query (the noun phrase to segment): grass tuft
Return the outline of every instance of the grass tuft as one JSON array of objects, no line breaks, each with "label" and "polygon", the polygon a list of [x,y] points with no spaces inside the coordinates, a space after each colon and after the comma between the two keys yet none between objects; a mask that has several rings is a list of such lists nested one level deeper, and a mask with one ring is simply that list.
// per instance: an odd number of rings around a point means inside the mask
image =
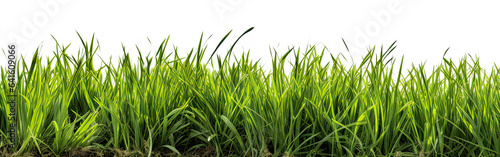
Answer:
[{"label": "grass tuft", "polygon": [[[443,58],[443,63],[430,71],[425,71],[424,64],[414,65],[409,69],[402,69],[403,60],[398,61],[389,54],[396,48],[395,42],[386,49],[370,48],[359,65],[345,66],[340,55],[336,57],[330,54],[330,63],[322,64],[326,51],[311,45],[303,50],[291,48],[280,57],[276,51],[271,53],[272,63],[271,70],[267,72],[245,53],[231,61],[233,48],[239,39],[254,28],[250,28],[240,36],[224,56],[214,55],[231,31],[222,39],[207,61],[202,61],[207,47],[202,47],[203,35],[197,46],[184,57],[180,57],[176,49],[169,53],[167,49],[168,38],[162,42],[154,56],[144,56],[138,47],[139,58],[137,64],[133,64],[130,56],[125,51],[117,66],[105,61],[102,67],[94,67],[95,55],[100,46],[93,37],[89,43],[78,34],[83,46],[77,57],[66,54],[68,47],[57,42],[54,57],[43,59],[37,48],[29,66],[23,57],[20,61],[17,88],[18,96],[16,130],[15,152],[3,150],[0,154],[49,154],[55,156],[79,153],[89,153],[102,156],[106,150],[113,151],[119,156],[153,156],[159,152],[171,155],[248,156],[488,156],[500,156],[500,69],[495,66],[489,74],[482,69],[477,58],[465,57],[457,61]],[[0,99],[0,135],[6,139],[11,122],[7,121],[10,110],[6,97],[7,89],[7,72],[2,68]],[[10,141],[2,140],[0,147],[5,147]],[[287,65],[292,67],[291,72],[284,72]]]}]

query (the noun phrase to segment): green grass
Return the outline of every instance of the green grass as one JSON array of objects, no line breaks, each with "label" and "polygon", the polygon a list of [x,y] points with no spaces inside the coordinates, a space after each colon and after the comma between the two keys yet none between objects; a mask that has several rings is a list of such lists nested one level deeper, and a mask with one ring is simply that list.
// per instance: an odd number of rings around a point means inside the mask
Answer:
[{"label": "green grass", "polygon": [[[305,49],[291,49],[287,52],[271,51],[272,67],[264,68],[249,59],[249,53],[236,57],[232,51],[236,42],[220,57],[216,51],[230,33],[228,33],[214,51],[207,52],[207,46],[202,46],[203,34],[198,45],[184,57],[179,57],[178,49],[166,50],[168,39],[164,40],[155,53],[146,56],[137,48],[140,57],[135,65],[130,56],[125,51],[117,66],[103,60],[103,67],[93,67],[99,45],[93,39],[87,43],[82,39],[83,47],[79,56],[69,56],[66,51],[69,46],[57,44],[53,57],[44,59],[36,52],[28,66],[23,57],[18,63],[17,101],[17,126],[15,152],[19,155],[33,152],[57,156],[78,148],[136,151],[145,156],[161,151],[185,155],[193,152],[213,150],[211,155],[222,156],[387,156],[500,156],[500,68],[495,66],[487,74],[475,58],[465,57],[457,61],[443,58],[443,63],[426,72],[423,64],[413,66],[409,69],[402,69],[403,61],[390,57],[395,45],[385,48],[369,48],[361,63],[350,66],[343,64],[342,56],[335,56],[325,53],[325,49],[310,46]],[[6,119],[10,109],[6,102],[7,72],[2,68],[0,99],[0,135],[6,137],[10,124]],[[6,146],[9,141],[1,141],[0,147]],[[285,66],[292,66],[290,72],[285,72]],[[322,64],[322,60],[329,60],[328,64]],[[210,56],[208,61],[204,56]]]}]

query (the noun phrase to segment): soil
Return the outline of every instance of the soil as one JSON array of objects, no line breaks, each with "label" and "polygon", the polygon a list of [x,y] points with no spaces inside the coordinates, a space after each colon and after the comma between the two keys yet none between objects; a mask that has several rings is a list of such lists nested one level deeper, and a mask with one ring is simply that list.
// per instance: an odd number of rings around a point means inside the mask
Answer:
[{"label": "soil", "polygon": [[[87,147],[85,148],[76,148],[61,154],[61,157],[148,157],[147,151],[146,153],[138,151],[130,151],[119,149],[103,149],[92,147]],[[211,147],[204,147],[196,150],[196,151],[184,154],[181,156],[192,157],[210,157],[216,155],[215,148]],[[153,151],[151,156],[156,157],[174,157],[179,155],[167,149],[162,149],[164,150]],[[25,153],[20,156],[27,157],[51,157],[56,156],[49,152],[44,152],[40,153],[36,150],[29,153]],[[17,155],[17,153],[9,153],[6,148],[2,148],[0,152],[0,157],[13,157]]]}]

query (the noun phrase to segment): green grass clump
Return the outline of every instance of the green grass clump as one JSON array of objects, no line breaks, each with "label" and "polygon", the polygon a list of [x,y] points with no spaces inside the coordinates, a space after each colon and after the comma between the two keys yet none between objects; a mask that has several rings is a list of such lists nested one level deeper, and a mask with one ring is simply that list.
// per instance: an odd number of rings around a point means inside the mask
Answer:
[{"label": "green grass clump", "polygon": [[[388,56],[396,48],[394,44],[386,49],[370,48],[360,64],[345,67],[340,56],[329,55],[329,64],[321,64],[326,50],[311,46],[302,51],[292,48],[281,56],[276,51],[272,52],[272,68],[268,71],[249,59],[248,53],[232,59],[232,52],[237,40],[224,56],[213,55],[229,34],[228,33],[206,61],[202,61],[208,47],[202,46],[203,34],[197,48],[192,49],[185,58],[179,56],[176,48],[170,53],[165,49],[169,39],[164,40],[153,57],[141,55],[135,65],[126,52],[117,66],[103,60],[103,67],[94,67],[95,54],[99,47],[94,41],[83,42],[82,56],[75,57],[67,55],[68,46],[57,45],[54,56],[45,60],[36,52],[29,66],[23,58],[19,61],[17,89],[18,94],[16,136],[18,142],[15,146],[16,154],[35,153],[59,156],[76,149],[85,148],[105,150],[122,150],[148,156],[161,152],[182,155],[201,153],[219,156],[344,156],[500,156],[500,69],[495,66],[488,74],[481,68],[477,58],[464,58],[456,62],[443,58],[443,63],[429,72],[424,70],[424,65],[414,65],[403,74],[402,62]],[[0,135],[6,138],[11,122],[7,121],[10,109],[6,101],[7,86],[6,71],[2,69],[0,100]],[[288,62],[292,68],[290,72],[284,72]],[[5,140],[0,142],[0,147],[5,147],[9,142]]]}]

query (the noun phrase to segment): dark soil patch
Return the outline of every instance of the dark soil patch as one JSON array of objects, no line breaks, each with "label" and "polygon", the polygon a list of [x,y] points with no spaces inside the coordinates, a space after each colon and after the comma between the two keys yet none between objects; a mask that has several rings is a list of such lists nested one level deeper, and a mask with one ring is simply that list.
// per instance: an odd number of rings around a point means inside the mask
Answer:
[{"label": "dark soil patch", "polygon": [[[88,147],[82,148],[78,147],[80,148],[75,148],[61,154],[60,157],[147,157],[149,153],[145,152],[135,151],[130,151],[119,149],[106,149],[94,147]],[[216,149],[212,147],[204,147],[197,149],[192,152],[186,152],[181,156],[194,157],[209,157],[216,156]],[[153,151],[151,155],[153,157],[174,157],[179,155],[167,149],[158,149],[160,150]],[[44,152],[40,153],[36,150],[28,153],[23,154],[20,156],[27,157],[54,157],[55,155],[49,152]],[[13,157],[17,155],[17,153],[10,153],[6,148],[2,148],[0,152],[0,157]]]}]

